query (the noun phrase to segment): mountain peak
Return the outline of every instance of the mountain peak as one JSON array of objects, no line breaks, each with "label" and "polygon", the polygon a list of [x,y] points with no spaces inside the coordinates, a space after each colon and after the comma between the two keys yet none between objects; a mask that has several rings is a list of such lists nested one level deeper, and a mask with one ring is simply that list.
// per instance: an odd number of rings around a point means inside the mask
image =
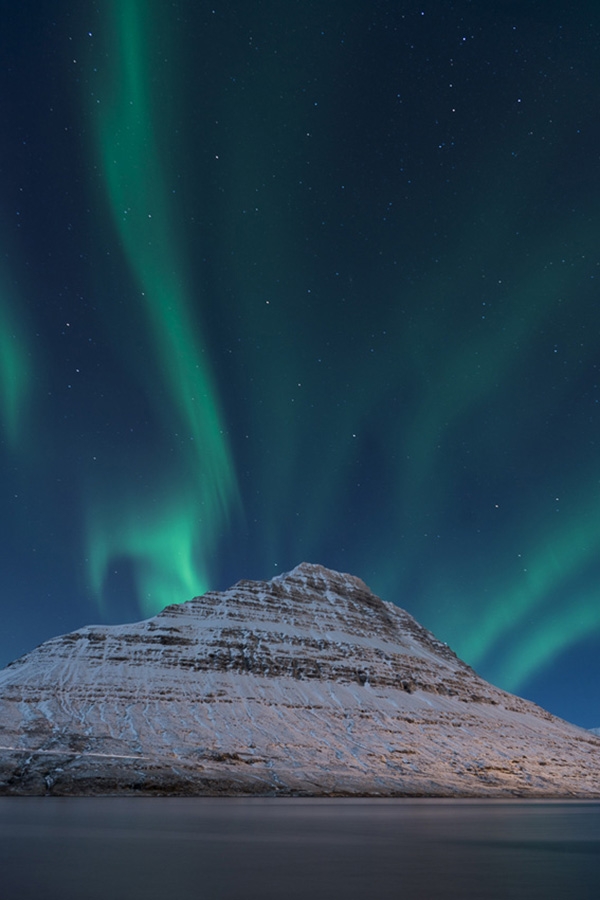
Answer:
[{"label": "mountain peak", "polygon": [[354,582],[358,582],[366,588],[363,582],[355,576],[330,569],[320,564],[313,563],[304,561],[300,563],[291,570],[276,576],[273,580],[291,580],[296,579],[311,578],[315,579],[319,578],[324,581],[337,582],[341,580],[349,580]]},{"label": "mountain peak", "polygon": [[302,562],[290,571],[274,577],[272,581],[277,582],[287,582],[300,584],[308,587],[312,590],[326,590],[328,586],[341,590],[356,590],[373,595],[365,583],[359,577],[327,568],[321,565],[307,562]]}]

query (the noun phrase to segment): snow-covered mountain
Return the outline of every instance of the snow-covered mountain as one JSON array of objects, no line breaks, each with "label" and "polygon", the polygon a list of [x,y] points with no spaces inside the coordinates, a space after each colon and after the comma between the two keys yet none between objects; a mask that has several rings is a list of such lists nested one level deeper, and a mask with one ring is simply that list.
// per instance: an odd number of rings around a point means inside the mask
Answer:
[{"label": "snow-covered mountain", "polygon": [[600,796],[600,738],[555,718],[537,706],[490,686],[403,610],[374,596],[360,579],[306,563],[266,583],[242,581],[224,593],[214,592],[166,609],[150,620],[124,626],[90,626],[47,642],[0,672],[0,793],[244,793],[481,796]]}]

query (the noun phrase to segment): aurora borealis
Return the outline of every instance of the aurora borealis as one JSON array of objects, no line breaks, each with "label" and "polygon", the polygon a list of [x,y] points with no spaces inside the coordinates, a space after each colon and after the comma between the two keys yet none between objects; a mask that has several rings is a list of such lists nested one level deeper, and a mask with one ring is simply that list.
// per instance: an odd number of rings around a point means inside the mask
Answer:
[{"label": "aurora borealis", "polygon": [[406,608],[486,678],[584,726],[600,725],[595,689],[600,673],[600,341],[599,157],[600,13],[590,2],[395,3],[360,0],[217,2],[131,0],[25,3],[4,10],[1,161],[3,259],[0,268],[0,408],[3,516],[1,665],[51,636],[93,621],[131,621],[209,589],[224,589],[240,578],[269,578],[305,559],[359,575],[381,596]]},{"label": "aurora borealis", "polygon": [[[135,324],[143,329],[152,371],[144,376],[151,396],[159,385],[164,393],[155,409],[157,419],[163,420],[167,433],[184,434],[188,446],[180,446],[161,491],[158,484],[148,505],[146,483],[131,490],[129,472],[125,476],[122,501],[115,503],[111,485],[101,485],[101,501],[93,501],[88,512],[89,552],[96,596],[102,598],[104,577],[113,559],[124,555],[133,562],[139,599],[147,615],[189,593],[207,589],[206,568],[216,551],[215,539],[235,497],[235,477],[202,340],[186,277],[187,265],[179,250],[173,195],[159,149],[160,115],[152,93],[152,36],[144,3],[108,4],[106,48],[108,87],[102,77],[95,93],[98,107],[92,110],[93,124],[97,126],[101,179],[106,188],[113,223],[135,290]],[[162,481],[162,475],[153,473],[150,479]]]}]

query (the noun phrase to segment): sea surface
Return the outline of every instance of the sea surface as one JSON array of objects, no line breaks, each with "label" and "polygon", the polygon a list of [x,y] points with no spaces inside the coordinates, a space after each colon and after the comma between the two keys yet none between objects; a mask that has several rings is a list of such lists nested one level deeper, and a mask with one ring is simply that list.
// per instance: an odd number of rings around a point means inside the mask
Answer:
[{"label": "sea surface", "polygon": [[523,898],[593,900],[600,898],[600,802],[574,802],[323,799],[0,798],[0,897],[5,900],[188,900],[414,900]]}]

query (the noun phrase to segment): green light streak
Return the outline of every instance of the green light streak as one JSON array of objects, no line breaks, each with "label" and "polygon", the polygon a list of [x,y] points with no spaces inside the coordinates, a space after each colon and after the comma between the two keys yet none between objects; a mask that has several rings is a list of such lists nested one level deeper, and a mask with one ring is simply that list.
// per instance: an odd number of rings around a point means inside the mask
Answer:
[{"label": "green light streak", "polygon": [[[504,326],[487,328],[481,319],[473,322],[470,329],[463,334],[446,316],[437,315],[435,329],[430,317],[425,317],[416,330],[409,334],[412,344],[406,346],[406,353],[411,355],[414,372],[421,372],[420,385],[421,395],[414,422],[410,425],[406,439],[407,455],[410,461],[407,471],[409,477],[399,483],[405,497],[406,486],[423,497],[426,483],[430,483],[438,448],[445,434],[497,394],[507,391],[517,394],[519,389],[515,379],[520,364],[530,345],[534,343],[544,322],[554,312],[558,300],[568,284],[568,275],[545,271],[542,261],[529,263],[533,273],[516,286],[506,300],[508,308],[503,316]],[[460,298],[451,294],[445,298],[445,305],[449,311],[460,307]]]},{"label": "green light streak", "polygon": [[[143,504],[143,496],[122,495],[109,487],[112,509],[110,517],[102,512],[106,501],[102,496],[93,501],[97,522],[88,530],[92,585],[100,595],[105,571],[113,557],[128,555],[135,561],[139,589],[148,610],[151,596],[154,610],[173,600],[184,601],[206,584],[219,531],[238,501],[236,480],[216,392],[199,331],[196,308],[186,283],[186,268],[179,249],[177,235],[177,212],[168,183],[170,174],[161,146],[161,120],[169,114],[153,97],[152,46],[163,33],[156,6],[133,0],[121,0],[110,4],[110,23],[114,31],[114,46],[109,55],[108,68],[98,87],[100,98],[93,110],[97,148],[113,223],[138,290],[131,305],[138,310],[140,334],[148,338],[151,356],[139,373],[142,382],[149,382],[157,416],[163,421],[166,432],[181,437],[184,447],[172,464],[172,483],[180,483],[182,474],[191,500],[179,503],[174,511],[170,502],[163,502],[149,519],[139,521],[138,510]],[[199,528],[197,511],[202,509],[203,525]],[[150,373],[158,366],[158,383]],[[171,86],[162,84],[167,96]],[[121,351],[128,353],[126,342]]]},{"label": "green light streak", "polygon": [[526,634],[523,638],[514,642],[511,646],[510,652],[497,670],[497,680],[505,689],[515,692],[521,689],[530,677],[536,674],[555,659],[561,652],[600,630],[600,608],[598,592],[595,591],[577,598],[575,602],[536,623],[535,632]]},{"label": "green light streak", "polygon": [[477,625],[461,644],[461,653],[475,666],[479,665],[507,633],[519,628],[526,619],[541,609],[551,593],[561,588],[579,571],[596,556],[600,547],[600,534],[590,529],[588,516],[582,513],[553,540],[548,538],[533,559],[527,563],[522,576],[522,584],[507,586],[485,609]]},{"label": "green light streak", "polygon": [[31,387],[31,359],[26,347],[22,332],[5,298],[0,301],[0,413],[3,428],[8,444],[13,451],[17,449],[23,437]]},{"label": "green light streak", "polygon": [[[525,548],[534,540],[534,547],[520,555],[520,571],[509,578],[489,581],[484,603],[471,612],[469,623],[464,622],[455,648],[463,658],[479,669],[484,669],[486,677],[506,689],[518,692],[526,681],[559,654],[600,628],[600,614],[596,596],[583,581],[587,572],[594,581],[594,567],[600,548],[600,522],[597,511],[598,491],[588,491],[586,496],[578,496],[574,489],[566,492],[565,505],[571,508],[568,517],[553,520],[541,532],[539,519],[523,523],[519,534],[514,537],[514,546]],[[576,473],[583,484],[594,484],[593,471]]]},{"label": "green light streak", "polygon": [[96,502],[88,522],[89,569],[92,589],[100,602],[101,610],[105,608],[102,600],[108,571],[124,558],[133,564],[140,608],[144,615],[150,616],[168,604],[181,602],[203,593],[209,588],[205,573],[198,563],[197,545],[201,530],[193,497],[178,496],[175,490],[173,496],[154,510],[147,504],[144,509],[138,497],[131,497],[130,502],[120,508],[113,502],[102,507]]}]

